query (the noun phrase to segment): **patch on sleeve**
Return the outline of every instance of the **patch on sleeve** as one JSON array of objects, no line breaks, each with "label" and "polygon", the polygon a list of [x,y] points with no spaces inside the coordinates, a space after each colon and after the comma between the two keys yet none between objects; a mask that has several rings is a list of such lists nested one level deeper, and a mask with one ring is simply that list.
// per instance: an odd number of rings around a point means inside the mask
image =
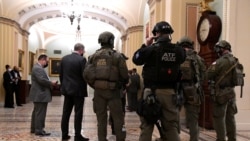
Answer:
[{"label": "patch on sleeve", "polygon": [[138,59],[140,55],[139,56],[139,52],[137,52],[135,58]]},{"label": "patch on sleeve", "polygon": [[215,71],[216,61],[214,61],[211,65],[211,69],[209,70],[214,71]]}]

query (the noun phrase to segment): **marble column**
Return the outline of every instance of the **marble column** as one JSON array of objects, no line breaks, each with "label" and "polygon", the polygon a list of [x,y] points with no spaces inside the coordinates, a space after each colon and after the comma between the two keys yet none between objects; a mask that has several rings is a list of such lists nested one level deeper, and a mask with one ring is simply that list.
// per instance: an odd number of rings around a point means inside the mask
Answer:
[{"label": "marble column", "polygon": [[[125,54],[129,57],[129,60],[127,62],[129,70],[130,69],[135,68],[133,67],[137,67],[133,64],[132,59],[133,55],[136,50],[141,47],[141,44],[143,44],[143,26],[139,25],[137,26],[133,26],[128,28],[127,31],[127,35],[122,38],[123,40],[123,50]],[[138,67],[139,70],[142,67]]]}]

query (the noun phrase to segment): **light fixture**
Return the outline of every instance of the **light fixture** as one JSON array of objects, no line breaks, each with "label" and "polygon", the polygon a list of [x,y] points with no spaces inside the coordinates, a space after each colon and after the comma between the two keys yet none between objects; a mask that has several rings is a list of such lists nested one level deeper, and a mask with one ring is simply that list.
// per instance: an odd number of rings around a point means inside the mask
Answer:
[{"label": "light fixture", "polygon": [[73,25],[74,20],[77,19],[78,23],[79,24],[83,14],[83,10],[81,10],[80,6],[79,8],[80,3],[77,3],[73,1],[75,0],[71,0],[70,7],[65,7],[62,11],[62,17],[68,17],[70,21],[71,25]]},{"label": "light fixture", "polygon": [[74,2],[74,0],[71,0],[70,6],[69,7],[65,7],[62,11],[62,17],[67,18],[69,18],[71,26],[72,25],[74,25],[74,20],[78,21],[77,22],[76,33],[76,40],[81,40],[81,31],[80,24],[83,14],[84,11],[80,9],[83,9],[79,6],[82,5],[78,2]]},{"label": "light fixture", "polygon": [[79,17],[77,18],[78,24],[76,32],[76,41],[81,41],[81,30],[80,25],[81,17]]}]

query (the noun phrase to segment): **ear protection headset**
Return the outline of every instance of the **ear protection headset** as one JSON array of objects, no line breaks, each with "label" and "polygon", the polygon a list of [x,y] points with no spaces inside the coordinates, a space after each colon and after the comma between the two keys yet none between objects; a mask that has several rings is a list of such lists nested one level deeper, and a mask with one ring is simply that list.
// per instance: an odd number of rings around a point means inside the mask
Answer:
[{"label": "ear protection headset", "polygon": [[111,36],[111,38],[110,36],[107,42],[108,43],[111,45],[115,44],[114,43],[114,37]]},{"label": "ear protection headset", "polygon": [[100,34],[98,39],[98,43],[103,44],[108,44],[113,45],[114,43],[114,35],[112,33],[108,32],[104,32]]}]

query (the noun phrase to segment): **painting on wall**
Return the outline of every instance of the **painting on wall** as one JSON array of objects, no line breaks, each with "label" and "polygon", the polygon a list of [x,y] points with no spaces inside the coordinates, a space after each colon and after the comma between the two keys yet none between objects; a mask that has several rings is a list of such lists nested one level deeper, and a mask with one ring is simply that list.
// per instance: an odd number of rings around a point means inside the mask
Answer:
[{"label": "painting on wall", "polygon": [[60,71],[60,67],[61,59],[59,58],[50,58],[49,63],[49,75],[52,76],[59,76]]},{"label": "painting on wall", "polygon": [[24,51],[20,50],[18,50],[18,65],[20,72],[23,68],[23,57]]},{"label": "painting on wall", "polygon": [[31,74],[33,65],[34,65],[35,57],[35,53],[31,52],[29,52],[29,74]]},{"label": "painting on wall", "polygon": [[146,35],[145,33],[146,37],[147,38],[148,38],[150,33],[149,32],[149,22],[147,22],[146,25],[146,30],[145,28]]}]

